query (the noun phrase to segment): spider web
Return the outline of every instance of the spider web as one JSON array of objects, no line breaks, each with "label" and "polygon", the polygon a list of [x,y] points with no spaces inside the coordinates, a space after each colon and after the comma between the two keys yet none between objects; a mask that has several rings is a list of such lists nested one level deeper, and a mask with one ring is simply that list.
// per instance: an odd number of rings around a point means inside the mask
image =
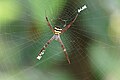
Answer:
[{"label": "spider web", "polygon": [[[114,50],[120,46],[113,45],[111,41],[109,40],[109,36],[106,30],[107,30],[107,23],[106,23],[109,17],[103,10],[100,6],[99,1],[91,0],[77,0],[63,1],[61,0],[59,6],[56,7],[58,8],[53,8],[54,5],[58,5],[59,4],[49,5],[45,5],[50,2],[48,0],[42,1],[35,0],[35,2],[31,0],[22,1],[18,0],[17,0],[15,4],[22,5],[22,9],[21,16],[16,20],[12,23],[4,25],[2,25],[0,36],[1,52],[0,50],[1,56],[0,61],[1,79],[8,80],[34,80],[32,79],[39,80],[59,80],[63,79],[68,80],[97,80],[104,76],[105,76],[105,72],[107,68],[102,68],[101,64],[96,64],[97,62],[96,57],[93,55],[97,55],[95,51],[99,49],[101,49],[97,52],[102,54],[100,55],[99,53],[99,56],[104,55],[102,51],[100,50],[106,50],[104,49],[110,50]],[[62,49],[59,43],[55,40],[50,43],[46,49],[45,54],[40,61],[36,60],[36,58],[40,50],[44,45],[53,35],[46,23],[45,18],[46,14],[53,26],[54,25],[58,23],[56,22],[52,22],[51,19],[55,20],[59,17],[66,21],[67,24],[75,17],[77,9],[83,6],[83,5],[87,5],[88,8],[80,13],[77,19],[73,25],[72,25],[68,31],[61,35],[61,38],[66,48],[71,61],[71,64],[69,65],[65,57]],[[42,9],[39,6],[40,3],[43,7],[43,11],[40,13],[44,15],[38,15],[40,14],[36,12]],[[30,7],[30,5],[34,6],[34,8]],[[113,39],[116,36],[112,35]],[[40,17],[43,20],[39,20]],[[105,61],[108,62],[110,61]]]}]

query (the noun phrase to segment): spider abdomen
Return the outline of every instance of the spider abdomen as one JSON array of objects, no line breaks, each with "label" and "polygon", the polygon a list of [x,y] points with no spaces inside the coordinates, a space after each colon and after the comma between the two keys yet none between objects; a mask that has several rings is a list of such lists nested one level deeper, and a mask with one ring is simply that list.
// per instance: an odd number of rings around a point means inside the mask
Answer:
[{"label": "spider abdomen", "polygon": [[55,27],[54,30],[54,34],[61,34],[62,29],[60,28]]}]

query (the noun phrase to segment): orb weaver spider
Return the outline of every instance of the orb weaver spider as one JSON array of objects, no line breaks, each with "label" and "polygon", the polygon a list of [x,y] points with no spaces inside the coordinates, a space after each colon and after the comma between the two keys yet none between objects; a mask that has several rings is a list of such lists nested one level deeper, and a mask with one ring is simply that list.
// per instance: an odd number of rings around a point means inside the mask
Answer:
[{"label": "orb weaver spider", "polygon": [[[51,42],[51,41],[55,40],[59,42],[60,43],[64,53],[69,64],[71,63],[69,58],[65,47],[60,37],[60,35],[67,31],[75,21],[77,18],[79,13],[83,10],[87,8],[87,7],[85,4],[82,8],[78,9],[77,13],[74,19],[67,25],[66,26],[66,22],[64,26],[66,27],[63,29],[62,29],[58,26],[55,25],[55,26],[54,30],[48,19],[48,17],[46,17],[46,19],[47,23],[54,35],[53,34],[52,38],[47,41],[47,42],[40,51],[37,57],[38,61],[39,60],[43,57],[41,56],[44,55],[45,50]],[[60,17],[59,20],[63,21]]]}]

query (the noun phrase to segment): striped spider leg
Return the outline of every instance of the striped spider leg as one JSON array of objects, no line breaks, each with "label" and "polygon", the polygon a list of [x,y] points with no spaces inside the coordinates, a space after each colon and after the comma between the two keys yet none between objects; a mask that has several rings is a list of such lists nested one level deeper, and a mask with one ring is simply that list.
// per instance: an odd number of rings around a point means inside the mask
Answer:
[{"label": "striped spider leg", "polygon": [[53,40],[53,36],[51,39],[47,41],[47,42],[40,51],[37,58],[39,61],[42,57],[42,55],[44,55],[45,50],[51,42]]},{"label": "striped spider leg", "polygon": [[70,60],[69,59],[68,54],[64,45],[60,37],[58,40],[59,44],[60,43],[65,55],[68,62],[70,65]]},{"label": "striped spider leg", "polygon": [[[60,43],[65,55],[67,60],[69,64],[71,63],[69,58],[65,47],[60,37],[60,35],[67,31],[75,21],[77,19],[78,15],[78,13],[79,13],[83,10],[87,8],[85,4],[82,8],[78,9],[78,12],[73,20],[67,25],[66,26],[66,21],[64,25],[65,27],[66,28],[62,29],[58,26],[55,26],[54,30],[48,19],[48,17],[46,17],[46,19],[47,23],[51,30],[54,34],[51,39],[47,41],[47,42],[40,51],[37,57],[38,61],[39,60],[43,57],[41,56],[44,55],[45,50],[51,42],[51,41],[55,40],[59,42]],[[65,21],[60,18],[59,19],[61,21]]]}]

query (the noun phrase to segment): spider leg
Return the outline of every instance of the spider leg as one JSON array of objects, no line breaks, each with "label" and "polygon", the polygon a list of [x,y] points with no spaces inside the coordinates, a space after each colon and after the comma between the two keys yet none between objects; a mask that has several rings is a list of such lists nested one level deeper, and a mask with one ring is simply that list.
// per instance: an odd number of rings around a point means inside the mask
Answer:
[{"label": "spider leg", "polygon": [[44,55],[45,50],[54,38],[52,37],[51,39],[46,42],[46,43],[40,51],[37,57],[38,61],[39,60],[43,57],[41,56]]},{"label": "spider leg", "polygon": [[64,23],[63,27],[67,26],[66,25],[66,20],[64,20],[60,18],[58,18],[59,22],[60,20],[63,25]]},{"label": "spider leg", "polygon": [[52,26],[49,21],[47,16],[46,15],[46,20],[48,25],[53,33],[54,33],[54,28],[53,30]]},{"label": "spider leg", "polygon": [[60,43],[65,55],[67,60],[69,64],[71,63],[69,58],[65,47],[61,39],[59,37],[58,42]]},{"label": "spider leg", "polygon": [[73,20],[62,30],[62,33],[66,32],[71,26],[75,21],[77,18],[79,13],[83,10],[87,8],[87,6],[85,4],[82,8],[78,9],[78,12]]},{"label": "spider leg", "polygon": [[78,15],[78,13],[77,13],[74,19],[62,30],[62,33],[66,32],[71,26],[75,21],[77,19]]}]

